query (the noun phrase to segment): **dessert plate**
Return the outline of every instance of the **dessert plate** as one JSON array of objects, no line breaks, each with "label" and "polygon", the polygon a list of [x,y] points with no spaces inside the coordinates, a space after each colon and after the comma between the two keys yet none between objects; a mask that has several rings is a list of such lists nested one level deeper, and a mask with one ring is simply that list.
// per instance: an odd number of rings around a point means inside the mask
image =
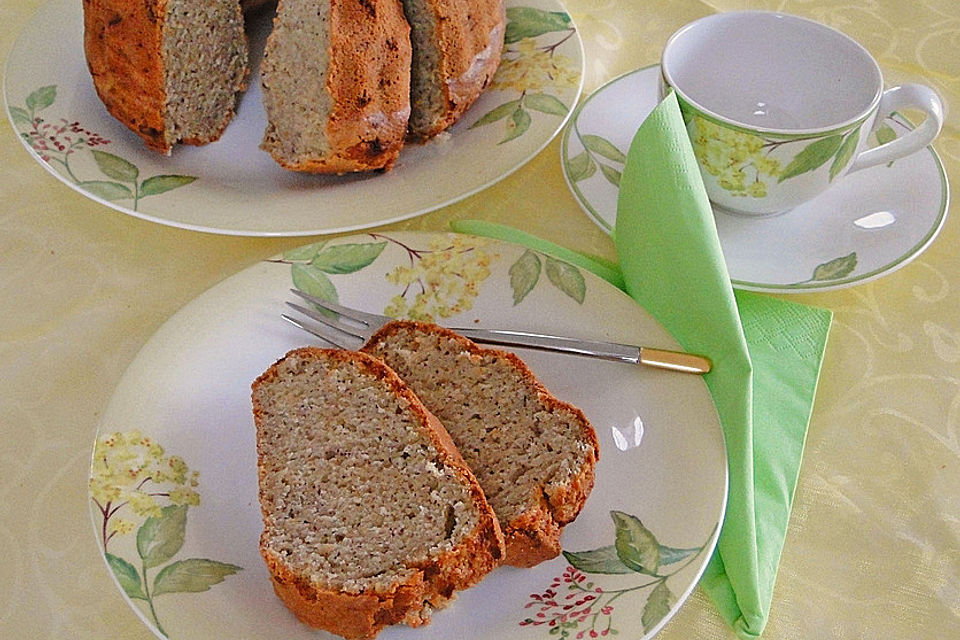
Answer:
[{"label": "dessert plate", "polygon": [[236,116],[218,142],[200,147],[178,146],[168,158],[147,149],[141,140],[108,114],[94,91],[83,53],[82,5],[74,0],[50,0],[37,11],[18,38],[7,61],[3,89],[7,114],[31,155],[58,178],[90,198],[128,214],[166,225],[221,234],[265,236],[310,235],[368,228],[416,216],[472,195],[514,172],[546,146],[560,131],[580,95],[584,62],[581,39],[572,20],[557,0],[508,0],[508,35],[500,71],[490,86],[456,126],[427,144],[407,146],[391,172],[338,176],[305,175],[284,170],[258,147],[266,124],[258,79],[259,58],[273,16],[269,10],[250,14],[248,22],[253,58],[248,91],[241,98]]},{"label": "dessert plate", "polygon": [[[513,328],[678,348],[665,330],[626,295],[598,277],[519,246],[457,234],[396,233],[350,236],[304,247],[254,265],[200,295],[167,321],[142,349],[122,377],[104,413],[93,448],[88,499],[96,542],[120,591],[145,624],[159,636],[179,639],[240,638],[333,638],[300,624],[275,596],[258,548],[261,523],[258,500],[255,434],[250,401],[250,382],[291,348],[319,342],[280,319],[292,284],[365,310],[474,326]],[[511,639],[615,635],[626,638],[650,638],[672,617],[696,584],[716,543],[727,497],[727,465],[721,426],[702,377],[544,352],[517,350],[550,391],[583,409],[597,431],[601,449],[594,488],[580,516],[561,537],[565,554],[531,569],[498,568],[419,629],[397,626],[382,631],[382,640]],[[613,546],[616,540],[628,541],[647,564],[624,565]]]},{"label": "dessert plate", "polygon": [[[886,166],[873,167],[848,175],[826,192],[802,206],[782,214],[766,217],[748,217],[714,206],[717,231],[733,286],[743,289],[783,293],[794,293],[842,288],[872,280],[906,265],[928,247],[943,226],[947,213],[949,193],[946,175],[937,152],[930,147]],[[589,217],[608,233],[614,229],[617,211],[618,179],[635,131],[658,103],[659,65],[632,71],[609,82],[587,97],[576,111],[563,136],[561,150],[564,175],[570,190]],[[876,135],[894,138],[912,129],[912,125],[897,113],[883,123]]]}]

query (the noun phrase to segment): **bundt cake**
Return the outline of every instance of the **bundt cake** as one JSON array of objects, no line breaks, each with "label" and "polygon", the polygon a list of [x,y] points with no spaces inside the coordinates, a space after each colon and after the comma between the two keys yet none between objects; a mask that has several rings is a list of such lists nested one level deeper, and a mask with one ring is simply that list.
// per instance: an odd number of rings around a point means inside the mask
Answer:
[{"label": "bundt cake", "polygon": [[[458,120],[489,83],[499,64],[506,23],[503,0],[368,0],[278,0],[272,30],[265,45],[261,76],[267,124],[260,146],[285,168],[303,172],[338,173],[392,168],[405,141],[423,141],[440,133]],[[259,8],[268,0],[84,0],[85,53],[98,95],[112,114],[143,139],[149,147],[168,154],[175,143],[204,144],[218,139],[233,115],[238,92],[244,90],[248,59],[243,12]]]}]

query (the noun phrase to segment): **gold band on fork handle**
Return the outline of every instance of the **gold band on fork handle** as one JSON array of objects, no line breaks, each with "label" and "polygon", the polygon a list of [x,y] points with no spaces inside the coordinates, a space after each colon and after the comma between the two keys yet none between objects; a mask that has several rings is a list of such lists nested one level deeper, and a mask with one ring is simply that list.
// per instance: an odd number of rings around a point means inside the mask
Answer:
[{"label": "gold band on fork handle", "polygon": [[645,347],[640,347],[640,363],[650,366],[688,373],[707,373],[712,369],[712,364],[709,358],[693,354]]}]

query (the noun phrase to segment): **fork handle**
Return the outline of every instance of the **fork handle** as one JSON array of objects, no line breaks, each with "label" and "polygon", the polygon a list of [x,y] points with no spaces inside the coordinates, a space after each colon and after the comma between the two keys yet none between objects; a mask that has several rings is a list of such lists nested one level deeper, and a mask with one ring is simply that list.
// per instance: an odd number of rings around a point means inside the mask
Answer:
[{"label": "fork handle", "polygon": [[477,342],[507,346],[525,347],[550,351],[560,352],[648,366],[680,372],[700,374],[710,372],[712,362],[706,357],[689,353],[614,343],[545,335],[520,331],[466,328],[455,328],[454,331]]}]

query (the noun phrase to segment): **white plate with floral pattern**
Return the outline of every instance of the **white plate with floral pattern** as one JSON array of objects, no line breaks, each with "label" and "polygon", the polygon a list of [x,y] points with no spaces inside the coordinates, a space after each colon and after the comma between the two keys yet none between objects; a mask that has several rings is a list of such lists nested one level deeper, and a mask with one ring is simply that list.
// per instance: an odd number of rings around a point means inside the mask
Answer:
[{"label": "white plate with floral pattern", "polygon": [[[887,165],[870,168],[848,175],[814,200],[783,214],[766,217],[750,217],[714,207],[717,230],[733,285],[743,289],[781,293],[796,293],[841,288],[870,281],[908,264],[930,245],[944,224],[948,209],[949,191],[946,175],[937,152],[931,147]],[[603,85],[581,103],[564,133],[561,148],[564,176],[577,201],[591,219],[609,234],[614,228],[617,214],[618,181],[634,133],[658,102],[659,66],[655,65],[624,74]],[[897,113],[884,122],[875,135],[887,140],[912,129],[912,125]]]},{"label": "white plate with floral pattern", "polygon": [[229,235],[294,236],[362,229],[417,216],[466,197],[510,175],[545,147],[560,131],[580,95],[584,63],[582,44],[576,27],[558,0],[507,0],[508,24],[502,65],[490,87],[450,131],[423,145],[408,145],[391,172],[338,176],[304,175],[282,169],[259,146],[266,122],[261,103],[256,52],[261,51],[271,19],[270,11],[252,14],[248,22],[254,56],[248,91],[241,99],[236,117],[218,142],[200,147],[179,146],[169,158],[148,150],[137,137],[108,114],[95,93],[82,52],[82,4],[74,0],[48,0],[29,21],[13,47],[6,66],[3,91],[8,116],[30,154],[59,179],[90,198],[128,214],[171,226]]},{"label": "white plate with floral pattern", "polygon": [[[261,524],[257,494],[255,436],[250,403],[250,383],[289,349],[318,342],[280,319],[292,284],[361,309],[473,326],[503,327],[677,348],[667,332],[622,292],[589,273],[519,246],[458,234],[370,233],[307,246],[252,266],[202,294],[167,321],[142,349],[123,376],[104,413],[92,456],[89,501],[97,543],[122,595],[156,635],[173,639],[245,638],[328,638],[300,624],[275,596],[257,547]],[[500,567],[417,630],[399,626],[382,631],[383,640],[587,638],[619,634],[629,638],[652,637],[679,608],[697,582],[714,548],[724,513],[727,488],[726,454],[718,417],[702,377],[572,356],[517,350],[550,391],[582,408],[597,430],[601,448],[595,487],[581,515],[562,534],[563,555],[529,570]],[[614,543],[618,539],[637,553],[631,569],[620,560]]]}]

